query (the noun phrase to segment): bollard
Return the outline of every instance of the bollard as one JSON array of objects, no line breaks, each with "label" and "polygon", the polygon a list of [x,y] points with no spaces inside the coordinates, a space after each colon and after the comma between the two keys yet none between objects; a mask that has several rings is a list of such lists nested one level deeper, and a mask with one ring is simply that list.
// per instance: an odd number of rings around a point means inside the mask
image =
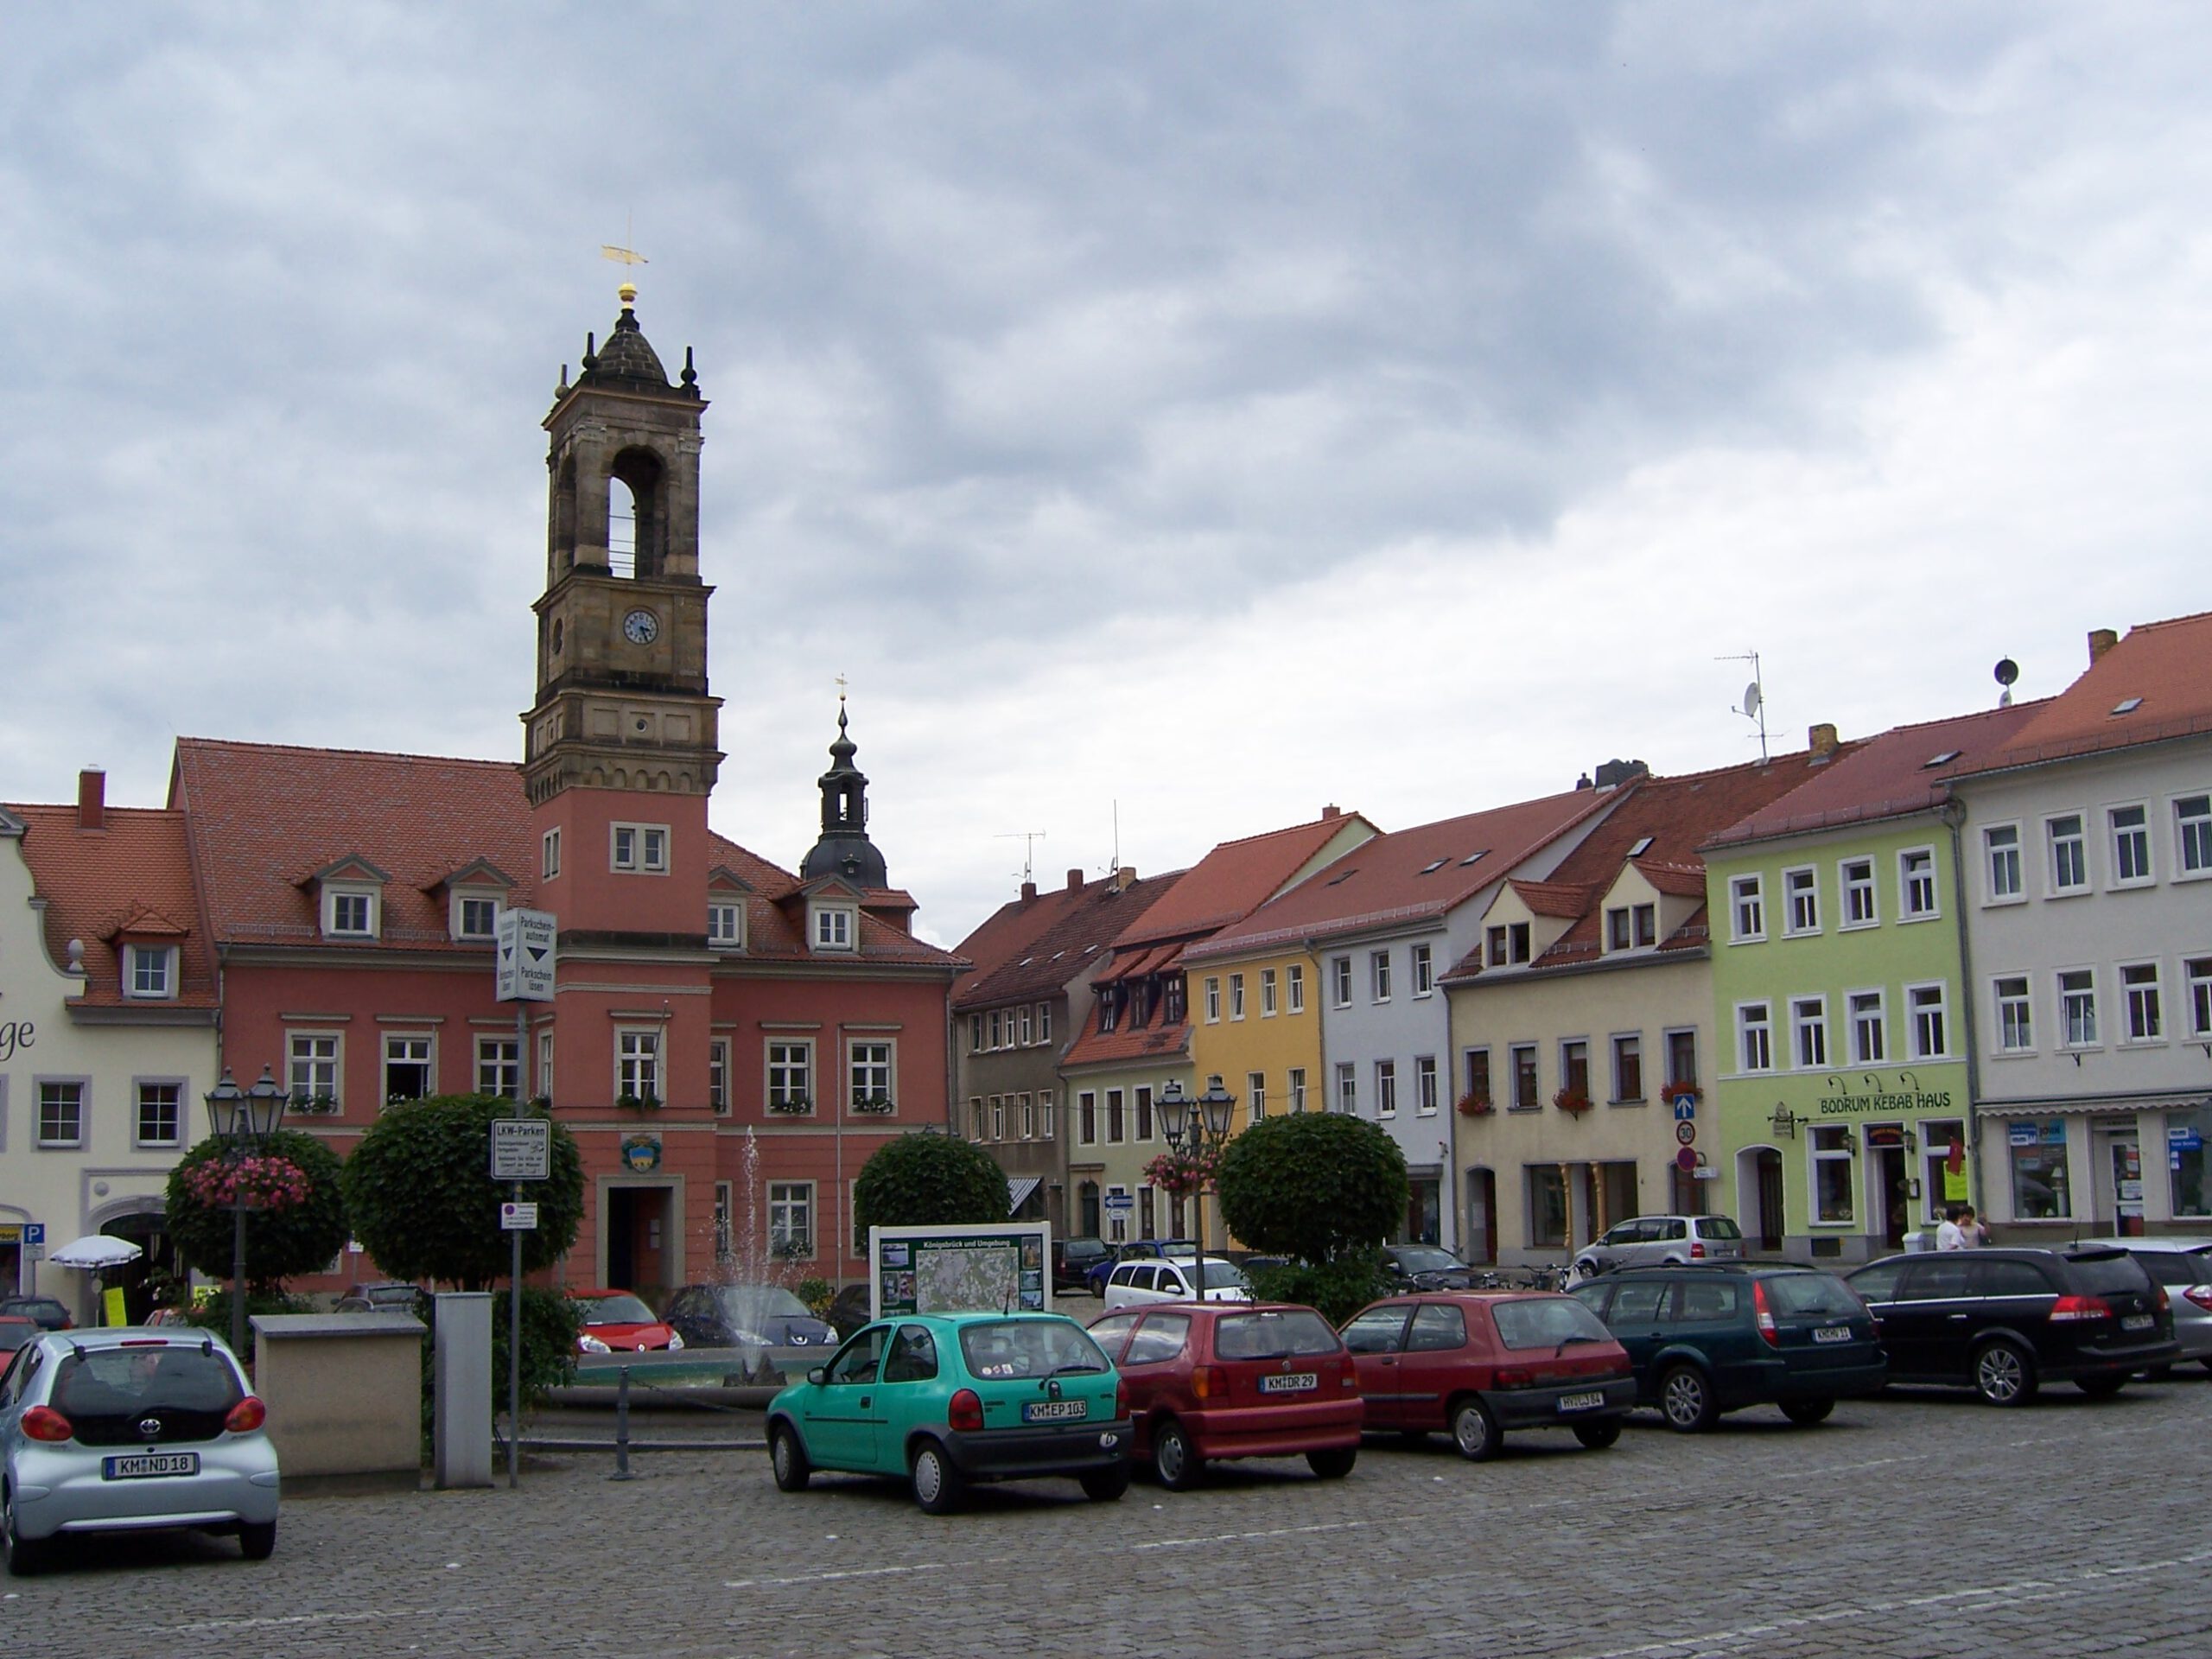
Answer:
[{"label": "bollard", "polygon": [[616,1409],[616,1469],[610,1479],[628,1480],[632,1478],[629,1470],[628,1423],[630,1367],[625,1365],[619,1368]]}]

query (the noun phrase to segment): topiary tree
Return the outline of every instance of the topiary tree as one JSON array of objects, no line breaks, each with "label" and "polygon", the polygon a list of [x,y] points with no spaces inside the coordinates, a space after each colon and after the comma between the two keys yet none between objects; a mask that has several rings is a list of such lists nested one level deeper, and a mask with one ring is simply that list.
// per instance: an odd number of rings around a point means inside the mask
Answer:
[{"label": "topiary tree", "polygon": [[213,1136],[193,1147],[171,1172],[167,1184],[165,1225],[188,1265],[211,1278],[227,1280],[232,1272],[235,1222],[231,1197],[241,1191],[258,1204],[247,1211],[245,1268],[250,1292],[273,1296],[285,1277],[322,1271],[345,1249],[349,1224],[341,1187],[341,1161],[320,1138],[296,1131],[277,1130],[243,1160],[234,1160],[229,1141]]},{"label": "topiary tree", "polygon": [[868,1158],[854,1187],[855,1225],[864,1232],[868,1227],[990,1224],[1009,1218],[1008,1185],[1003,1169],[982,1148],[957,1136],[932,1129],[925,1129],[890,1140]]},{"label": "topiary tree", "polygon": [[1378,1125],[1350,1115],[1323,1113],[1266,1118],[1235,1138],[1223,1154],[1217,1184],[1223,1217],[1236,1237],[1259,1252],[1291,1256],[1317,1266],[1352,1250],[1376,1248],[1404,1219],[1409,1193],[1405,1159],[1391,1136]]},{"label": "topiary tree", "polygon": [[[476,1291],[507,1276],[511,1263],[511,1236],[500,1229],[499,1205],[513,1196],[509,1185],[494,1182],[489,1173],[490,1122],[496,1117],[541,1116],[495,1096],[441,1096],[393,1106],[369,1129],[343,1166],[344,1192],[355,1236],[382,1268],[403,1279],[443,1281]],[[526,1198],[538,1204],[538,1228],[521,1233],[524,1272],[549,1268],[571,1248],[581,1224],[583,1186],[582,1162],[572,1135],[556,1122],[551,1130],[550,1179],[527,1184]]]}]

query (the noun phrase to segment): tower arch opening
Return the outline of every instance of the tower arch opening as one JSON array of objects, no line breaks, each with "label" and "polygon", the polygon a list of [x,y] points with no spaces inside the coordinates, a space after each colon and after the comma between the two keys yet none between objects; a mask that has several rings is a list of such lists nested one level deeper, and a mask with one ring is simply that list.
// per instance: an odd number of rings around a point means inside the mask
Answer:
[{"label": "tower arch opening", "polygon": [[[645,448],[630,448],[616,454],[610,473],[611,484],[621,486],[608,490],[609,518],[607,537],[611,568],[615,575],[658,579],[665,574],[666,543],[665,466],[658,456]],[[622,510],[626,499],[630,509],[626,520]]]}]

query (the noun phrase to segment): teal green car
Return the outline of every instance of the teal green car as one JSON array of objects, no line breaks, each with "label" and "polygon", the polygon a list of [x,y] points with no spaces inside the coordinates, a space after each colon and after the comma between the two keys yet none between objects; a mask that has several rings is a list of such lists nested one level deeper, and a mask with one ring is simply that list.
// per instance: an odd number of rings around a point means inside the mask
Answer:
[{"label": "teal green car", "polygon": [[850,1338],[827,1364],[777,1394],[768,1406],[767,1428],[773,1476],[783,1491],[800,1491],[817,1469],[906,1478],[923,1511],[940,1515],[957,1508],[969,1484],[1035,1477],[1073,1476],[1091,1501],[1117,1501],[1128,1487],[1130,1425],[1125,1388],[1112,1363],[1081,1326],[1057,1313],[982,1313],[901,1315],[872,1324]]}]

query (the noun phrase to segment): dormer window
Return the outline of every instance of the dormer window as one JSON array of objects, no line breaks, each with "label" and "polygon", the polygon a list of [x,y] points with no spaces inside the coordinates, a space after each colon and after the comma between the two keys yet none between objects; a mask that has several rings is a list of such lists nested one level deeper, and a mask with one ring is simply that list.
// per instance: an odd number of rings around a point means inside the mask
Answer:
[{"label": "dormer window", "polygon": [[500,906],[498,899],[487,896],[458,895],[454,899],[451,922],[454,938],[460,940],[488,942],[495,937]]},{"label": "dormer window", "polygon": [[124,949],[123,987],[125,996],[134,999],[161,1000],[175,998],[176,992],[176,947],[131,944]]},{"label": "dormer window", "polygon": [[852,907],[838,906],[821,906],[814,912],[813,943],[816,950],[847,951],[856,948],[857,912]]},{"label": "dormer window", "polygon": [[708,908],[707,940],[710,949],[728,950],[741,950],[744,944],[743,906],[734,900],[715,900],[710,902]]},{"label": "dormer window", "polygon": [[374,938],[377,933],[379,893],[370,887],[327,886],[323,893],[323,930],[327,937],[343,938]]}]

